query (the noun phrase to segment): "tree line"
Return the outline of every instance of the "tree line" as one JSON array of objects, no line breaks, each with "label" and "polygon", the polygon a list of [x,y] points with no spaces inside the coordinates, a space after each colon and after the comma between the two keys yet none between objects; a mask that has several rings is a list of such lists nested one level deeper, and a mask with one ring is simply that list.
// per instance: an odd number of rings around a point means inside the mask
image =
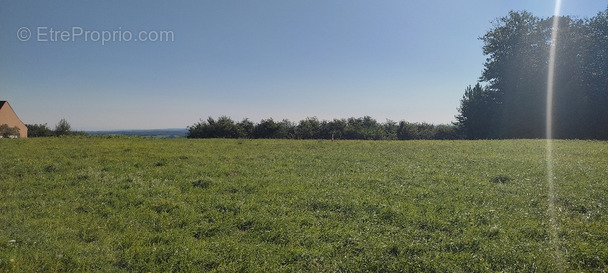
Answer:
[{"label": "tree line", "polygon": [[61,119],[56,125],[54,129],[50,129],[46,124],[25,124],[28,129],[28,137],[48,137],[56,136],[79,135],[86,135],[86,133],[79,131],[73,131],[70,124],[64,119]]},{"label": "tree line", "polygon": [[483,53],[487,57],[484,69],[476,85],[467,87],[461,101],[456,124],[465,138],[473,139],[504,138],[546,138],[546,115],[549,54],[551,46],[555,46],[555,69],[553,109],[553,134],[555,138],[608,139],[608,8],[591,18],[579,19],[563,16],[557,18],[557,37],[553,41],[551,36],[554,17],[539,18],[526,11],[512,12],[496,21],[494,27],[479,39],[484,42]]},{"label": "tree line", "polygon": [[438,139],[457,139],[461,138],[456,126],[452,124],[448,125],[435,125],[427,123],[412,123],[404,121],[397,122],[388,120],[383,124],[368,116],[357,118],[352,117],[347,119],[320,120],[315,117],[310,117],[295,123],[285,119],[277,122],[271,118],[262,120],[258,123],[254,123],[247,119],[237,122],[226,116],[222,116],[216,119],[210,117],[206,120],[201,120],[188,128],[187,138],[240,138],[263,139],[311,139],[388,140]]}]

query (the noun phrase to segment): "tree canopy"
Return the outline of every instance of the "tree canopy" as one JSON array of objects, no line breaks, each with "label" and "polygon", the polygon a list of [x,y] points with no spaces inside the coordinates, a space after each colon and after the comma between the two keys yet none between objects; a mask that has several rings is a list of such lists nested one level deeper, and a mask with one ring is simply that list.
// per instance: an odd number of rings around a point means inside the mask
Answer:
[{"label": "tree canopy", "polygon": [[547,77],[549,64],[549,52],[553,43],[556,47],[554,95],[553,135],[558,138],[608,139],[608,9],[589,19],[575,19],[568,16],[558,17],[556,41],[551,39],[554,17],[539,18],[526,11],[518,12],[512,11],[506,16],[496,20],[492,29],[479,39],[484,42],[483,53],[487,58],[479,82],[473,87],[466,87],[457,118],[457,124],[467,138],[544,138],[546,134]]}]

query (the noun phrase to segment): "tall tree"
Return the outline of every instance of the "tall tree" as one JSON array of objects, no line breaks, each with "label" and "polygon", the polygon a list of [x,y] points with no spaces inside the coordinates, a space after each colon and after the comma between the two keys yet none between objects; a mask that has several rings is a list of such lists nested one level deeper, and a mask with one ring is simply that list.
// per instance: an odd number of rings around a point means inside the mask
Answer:
[{"label": "tall tree", "polygon": [[478,83],[473,87],[469,86],[465,89],[465,93],[462,98],[458,116],[456,116],[458,126],[464,135],[470,139],[485,139],[498,137],[499,124],[497,122],[497,118],[501,110],[500,105],[496,98],[496,93],[491,91],[489,88],[484,88]]},{"label": "tall tree", "polygon": [[483,53],[488,56],[480,81],[489,82],[489,88],[495,92],[495,98],[500,104],[501,112],[496,120],[500,129],[498,137],[506,138],[521,137],[540,137],[544,135],[545,95],[544,91],[545,87],[548,54],[547,33],[539,28],[540,19],[525,11],[519,12],[510,11],[508,15],[497,20],[493,29],[480,38],[484,42]]}]

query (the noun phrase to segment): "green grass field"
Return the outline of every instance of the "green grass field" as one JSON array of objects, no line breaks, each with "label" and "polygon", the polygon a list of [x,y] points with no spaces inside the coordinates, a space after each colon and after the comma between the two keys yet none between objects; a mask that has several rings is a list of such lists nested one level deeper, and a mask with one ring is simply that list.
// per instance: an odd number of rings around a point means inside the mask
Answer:
[{"label": "green grass field", "polygon": [[608,262],[608,143],[589,141],[554,141],[555,194],[557,241],[551,238],[552,224],[549,218],[544,140],[466,141],[333,141],[261,140],[167,140],[132,138],[74,138],[0,139],[0,272],[190,272],[559,272],[607,272]]}]

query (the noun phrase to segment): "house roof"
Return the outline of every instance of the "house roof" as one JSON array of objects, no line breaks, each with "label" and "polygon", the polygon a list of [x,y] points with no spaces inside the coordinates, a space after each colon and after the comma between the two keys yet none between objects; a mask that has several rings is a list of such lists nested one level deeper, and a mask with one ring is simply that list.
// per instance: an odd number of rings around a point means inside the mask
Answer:
[{"label": "house roof", "polygon": [[0,108],[4,107],[2,106],[7,102],[5,101],[0,101]]}]

